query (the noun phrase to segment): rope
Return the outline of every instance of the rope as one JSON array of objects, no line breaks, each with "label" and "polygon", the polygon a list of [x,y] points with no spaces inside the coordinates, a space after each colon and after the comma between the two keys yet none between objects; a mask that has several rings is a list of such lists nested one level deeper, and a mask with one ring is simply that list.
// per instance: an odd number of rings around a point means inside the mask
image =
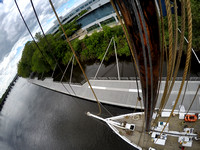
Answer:
[{"label": "rope", "polygon": [[[161,22],[162,38],[162,48],[161,52],[160,69],[161,67],[159,74],[159,78],[160,78],[159,80],[157,94],[156,99],[157,101],[158,97],[160,89],[161,82],[162,78],[163,66],[164,58],[166,49],[165,46],[166,48],[165,43],[165,37],[164,28],[163,13],[162,9],[161,0],[159,0],[159,6],[160,14]],[[155,125],[157,124],[158,118],[159,117],[158,114],[158,112],[156,116],[156,117],[153,122],[152,124]],[[167,59],[166,60],[168,63]]]},{"label": "rope", "polygon": [[162,48],[161,52],[161,56],[160,63],[161,61],[160,66],[159,77],[160,79],[159,80],[157,92],[156,99],[155,97],[156,101],[157,101],[160,89],[161,82],[162,78],[163,67],[164,57],[165,43],[165,36],[164,29],[163,16],[161,2],[161,0],[159,0],[159,6],[161,18],[161,23],[162,37],[162,46],[161,50]]},{"label": "rope", "polygon": [[[187,79],[184,92],[180,106],[181,104],[182,106],[185,96],[185,95],[187,88],[190,75],[191,64],[191,60],[190,63],[189,70],[187,75]],[[179,110],[180,112],[180,109]]]},{"label": "rope", "polygon": [[16,0],[14,0],[15,3],[19,12],[22,19],[26,27],[34,42],[39,51],[49,66],[51,67],[50,63],[48,62],[45,56],[41,50],[39,46],[35,40],[26,22],[23,16],[17,3]]},{"label": "rope", "polygon": [[[164,91],[163,96],[162,96],[160,105],[159,110],[156,116],[156,120],[155,118],[154,123],[158,121],[158,117],[160,116],[161,112],[164,107],[165,104],[167,100],[166,101],[166,96],[168,92],[169,86],[169,81],[171,76],[172,68],[171,70],[172,66],[172,62],[173,64],[172,57],[172,50],[173,38],[172,23],[171,9],[169,0],[165,0],[166,7],[167,13],[168,23],[169,39],[169,59],[167,65],[168,63],[167,71],[167,75]],[[166,51],[166,55],[167,57],[167,53]]]},{"label": "rope", "polygon": [[173,40],[172,42],[173,38],[172,23],[171,9],[169,0],[165,0],[167,11],[168,24],[169,38],[169,65],[168,63],[169,67],[167,69],[167,75],[166,82],[163,95],[161,100],[161,104],[159,109],[162,110],[163,107],[166,100],[166,97],[169,86],[169,83],[168,83],[170,79],[172,68],[172,48]]},{"label": "rope", "polygon": [[106,55],[107,55],[107,53],[110,47],[111,43],[113,39],[113,37],[112,37],[109,43],[105,53],[104,54],[104,55],[100,64],[98,68],[94,77],[94,81],[95,80],[99,71],[104,60]]},{"label": "rope", "polygon": [[73,66],[74,62],[74,58],[73,56],[72,64],[71,68],[70,79],[69,83],[71,84],[72,77],[73,73]]},{"label": "rope", "polygon": [[73,53],[67,65],[61,78],[60,82],[62,82],[63,79],[68,68],[71,61],[72,61],[73,55]]},{"label": "rope", "polygon": [[[179,51],[179,56],[178,54],[177,62],[175,68],[173,79],[173,81],[172,81],[168,92],[166,96],[166,99],[168,99],[170,95],[175,82],[175,80],[177,76],[181,60],[182,52],[182,47]],[[175,61],[176,57],[176,53],[178,38],[178,32],[177,28],[178,28],[177,11],[177,6],[175,1],[175,10],[176,8],[175,14],[176,12],[175,17],[175,40],[174,49],[175,53],[174,54],[174,58],[173,62],[172,71],[174,70]],[[183,8],[182,8],[184,12],[183,12],[183,16],[184,18],[182,18],[183,20],[184,25],[185,23],[185,11],[184,11],[185,5],[184,7],[185,3],[183,3]],[[167,101],[165,101],[165,102],[162,109],[161,108],[161,112],[165,106]],[[173,74],[173,72],[171,75],[171,79]]]},{"label": "rope", "polygon": [[[177,76],[181,60],[183,48],[184,41],[185,25],[185,0],[183,0],[182,5],[182,14],[181,23],[181,27],[182,27],[184,31],[181,35],[180,43],[180,47],[178,56],[176,65],[174,73],[173,80],[172,82],[168,93],[166,99],[168,99],[172,90],[173,86],[175,82],[175,80]],[[165,107],[166,103],[165,103],[163,108],[162,109]]]},{"label": "rope", "polygon": [[166,127],[166,126],[170,120],[175,109],[181,94],[181,93],[184,83],[187,73],[190,61],[191,56],[192,42],[192,16],[191,9],[190,0],[186,0],[187,15],[188,21],[188,42],[189,40],[187,50],[186,64],[184,70],[183,77],[179,91],[174,105],[169,117],[168,120],[167,120],[165,125],[161,132],[161,134],[162,134],[164,130]]},{"label": "rope", "polygon": [[[140,105],[141,103],[141,99],[139,91],[139,87],[138,82],[136,71],[135,68],[136,70],[135,65],[133,65],[134,69],[134,73],[136,80],[137,94],[138,94],[136,106],[134,112],[136,111],[138,100],[140,100]],[[141,105],[141,109],[142,111],[142,107]]]},{"label": "rope", "polygon": [[117,54],[116,45],[114,38],[113,37],[114,48],[116,60],[117,69],[118,79],[119,81],[120,79],[119,67]]},{"label": "rope", "polygon": [[[171,84],[170,88],[167,95],[165,95],[166,97],[166,99],[168,99],[170,95],[172,89],[175,82],[176,76],[177,78],[178,70],[180,65],[181,59],[183,48],[184,41],[185,25],[185,0],[182,0],[181,5],[182,10],[181,15],[182,13],[181,18],[181,29],[183,32],[181,34],[180,42],[180,46],[178,54],[177,62],[175,68],[173,79],[172,83]],[[162,105],[161,107],[160,105],[160,107],[155,120],[154,119],[154,124],[158,121],[158,117],[159,117],[162,111],[165,106],[167,101],[161,101]]]},{"label": "rope", "polygon": [[138,102],[139,101],[140,102],[141,110],[142,110],[141,97],[137,97],[136,106],[134,110],[135,113],[137,108]]},{"label": "rope", "polygon": [[[177,31],[178,27],[178,22],[177,9],[177,5],[176,0],[174,2],[174,7],[175,11],[174,16],[175,14],[175,26],[174,31],[175,29],[174,34],[175,32],[174,39],[174,57],[173,61],[172,70],[174,70],[175,63],[177,52],[178,37],[178,29]],[[173,74],[172,72],[171,76],[171,78]]]},{"label": "rope", "polygon": [[113,6],[115,13],[116,13],[121,25],[126,38],[131,52],[135,65],[138,75],[139,77],[140,73],[139,75],[139,70],[137,64],[134,54],[133,49],[135,50],[135,46],[134,49],[131,44],[130,39],[128,35],[127,31],[123,23],[119,13],[117,9],[115,4],[114,4],[113,0],[110,0],[112,6]]},{"label": "rope", "polygon": [[[33,3],[32,0],[30,0],[32,7],[34,11],[34,13],[36,17],[38,23],[43,34],[45,40],[48,45],[48,49],[51,50],[51,52],[52,52],[52,50],[50,47],[50,44],[48,40],[47,39],[46,34],[45,34],[39,19],[36,11]],[[58,61],[53,53],[52,53],[49,54],[52,54],[53,57],[60,70],[62,73],[63,75],[64,73],[58,62]],[[74,94],[75,95],[76,95],[73,89],[69,83],[69,85]],[[64,86],[66,85],[62,84],[63,85],[66,90],[67,88]],[[68,90],[67,90],[68,92],[69,94],[70,92]],[[64,76],[61,78],[65,77],[66,80],[66,77]]]},{"label": "rope", "polygon": [[67,42],[69,45],[73,53],[75,58],[76,58],[77,63],[78,63],[83,74],[92,92],[97,102],[99,110],[99,113],[96,115],[100,115],[102,110],[101,109],[100,103],[90,83],[90,82],[87,77],[84,71],[80,62],[79,61],[78,57],[77,57],[75,52],[66,34],[63,27],[57,14],[51,0],[49,0],[51,6],[57,19],[64,34]]},{"label": "rope", "polygon": [[56,70],[57,64],[56,62],[54,69],[53,70],[53,74],[52,72],[51,78],[53,78],[55,70]]},{"label": "rope", "polygon": [[200,88],[200,83],[199,85],[193,99],[190,105],[186,114],[186,116],[191,108],[191,106],[192,106],[195,99],[197,95]]}]

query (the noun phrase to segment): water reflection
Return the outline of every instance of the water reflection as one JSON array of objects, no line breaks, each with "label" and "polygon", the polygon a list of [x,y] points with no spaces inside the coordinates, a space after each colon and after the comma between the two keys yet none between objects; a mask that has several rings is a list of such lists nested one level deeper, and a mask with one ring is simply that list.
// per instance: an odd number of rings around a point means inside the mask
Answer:
[{"label": "water reflection", "polygon": [[[5,150],[29,150],[33,149],[42,150],[46,149],[51,150],[63,150],[67,149],[72,150],[95,150],[93,149],[105,150],[132,149],[132,148],[111,131],[112,130],[103,123],[88,117],[84,114],[88,111],[97,113],[98,109],[96,103],[76,98],[51,91],[28,83],[25,79],[19,78],[9,95],[1,112],[0,121],[0,149]],[[131,110],[110,106],[105,106],[110,110],[112,114],[120,114],[133,111]],[[108,114],[104,111],[102,116],[108,116]]]},{"label": "water reflection", "polygon": [[[97,77],[115,77],[117,80],[118,75],[117,72],[117,68],[116,61],[115,57],[111,57],[108,62],[104,61],[97,75]],[[119,71],[120,77],[135,77],[136,75],[134,69],[133,61],[131,61],[131,57],[119,57]],[[91,61],[83,63],[82,62],[82,66],[88,78],[93,78],[95,75],[97,71],[100,64],[100,62],[96,62],[95,60],[91,60]],[[84,77],[80,68],[77,63],[73,68],[72,82],[75,83],[81,83],[84,79]],[[190,77],[199,77],[200,75],[200,67],[197,68],[196,66],[199,66],[198,61],[197,63],[196,59],[192,59],[191,62]],[[185,65],[185,61],[186,57],[187,56],[183,55],[181,61],[180,68],[179,66],[179,71],[177,75],[177,77],[182,77]],[[57,68],[54,75],[54,80],[56,81],[60,81],[62,74],[59,69],[58,66]],[[71,71],[71,63],[70,66],[68,68],[64,78],[63,81],[68,82],[69,82]],[[164,60],[162,76],[165,77],[167,76],[167,64]],[[62,66],[64,71],[66,66]]]}]

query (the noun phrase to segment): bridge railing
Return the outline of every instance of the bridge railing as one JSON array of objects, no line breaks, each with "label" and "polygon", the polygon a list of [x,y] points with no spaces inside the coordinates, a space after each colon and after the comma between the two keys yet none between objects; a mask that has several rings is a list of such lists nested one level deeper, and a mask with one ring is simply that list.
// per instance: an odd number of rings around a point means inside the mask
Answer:
[{"label": "bridge railing", "polygon": [[[90,77],[87,79],[91,80],[118,80],[118,77],[97,77],[94,79],[94,77]],[[136,77],[120,77],[120,80],[136,80]],[[200,77],[191,77],[190,76],[189,81],[200,81]],[[85,79],[79,83],[71,83],[74,84],[79,85],[83,85],[86,81]],[[176,81],[182,81],[182,77],[178,77],[177,76]],[[165,81],[166,79],[166,77],[162,77],[162,81]],[[138,78],[137,78],[138,80],[140,79]]]}]

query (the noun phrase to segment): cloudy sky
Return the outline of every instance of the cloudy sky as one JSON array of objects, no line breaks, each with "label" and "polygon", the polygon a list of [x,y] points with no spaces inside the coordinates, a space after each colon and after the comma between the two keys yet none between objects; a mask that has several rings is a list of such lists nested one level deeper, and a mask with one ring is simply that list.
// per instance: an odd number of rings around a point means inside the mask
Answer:
[{"label": "cloudy sky", "polygon": [[[17,64],[21,57],[22,51],[24,46],[27,41],[32,40],[20,16],[16,6],[13,0],[3,0],[2,4],[0,0],[0,56],[0,98],[7,88],[7,87],[14,77],[17,72]],[[54,15],[48,0],[33,0],[33,3],[36,9],[36,11],[42,24],[43,28],[45,32],[53,25],[53,21],[56,19]],[[40,32],[39,27],[29,0],[17,0],[20,9],[33,35],[37,32]],[[52,0],[53,3],[59,16],[64,15],[69,12],[74,8],[86,0]]]}]

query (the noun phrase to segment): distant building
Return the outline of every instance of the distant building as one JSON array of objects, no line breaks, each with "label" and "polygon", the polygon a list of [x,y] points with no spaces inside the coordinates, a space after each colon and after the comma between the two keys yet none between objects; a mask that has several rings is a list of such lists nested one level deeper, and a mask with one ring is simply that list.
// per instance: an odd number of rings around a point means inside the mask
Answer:
[{"label": "distant building", "polygon": [[[65,16],[61,17],[60,18],[63,24],[67,23],[71,21],[77,16],[84,10],[87,10],[87,12],[80,17],[79,17],[77,21],[81,26],[82,30],[86,30],[89,31],[93,29],[94,28],[98,28],[96,27],[102,28],[102,25],[106,24],[110,22],[118,22],[118,20],[115,13],[113,8],[110,2],[110,0],[87,0],[87,1],[83,3],[75,8],[69,13],[68,12]],[[54,34],[58,32],[59,26],[57,20],[55,21],[54,22],[54,26],[51,27],[47,32],[47,34]]]}]

